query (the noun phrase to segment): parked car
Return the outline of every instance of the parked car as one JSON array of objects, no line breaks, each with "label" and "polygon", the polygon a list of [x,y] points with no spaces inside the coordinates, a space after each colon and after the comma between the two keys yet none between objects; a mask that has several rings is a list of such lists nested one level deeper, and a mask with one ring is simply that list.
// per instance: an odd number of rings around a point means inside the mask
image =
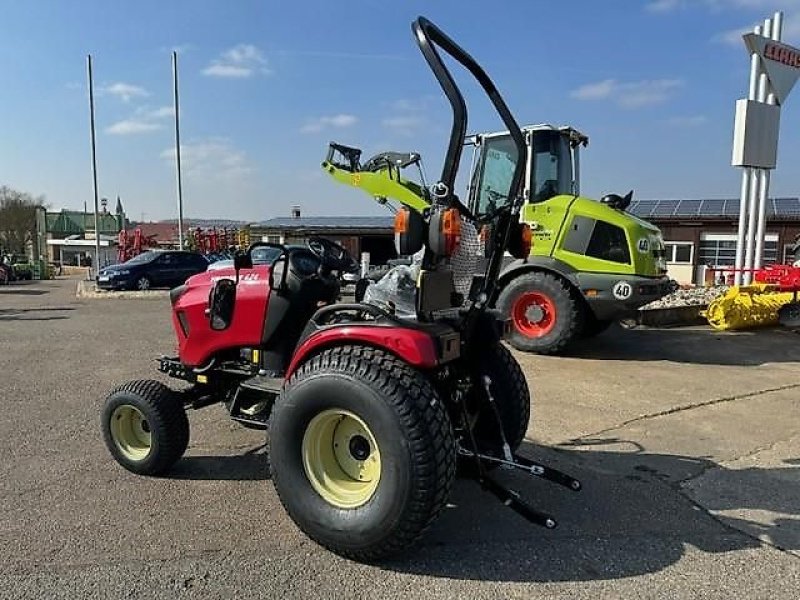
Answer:
[{"label": "parked car", "polygon": [[202,255],[186,251],[163,251],[155,250],[142,253],[123,263],[106,267],[100,270],[96,278],[96,282],[99,288],[116,290],[120,289],[147,290],[151,288],[164,287],[171,288],[183,284],[188,277],[206,271],[209,265],[208,260]]},{"label": "parked car", "polygon": [[[261,246],[253,248],[251,253],[254,265],[263,264],[272,264],[279,256],[281,252],[279,248],[275,247]],[[233,269],[233,259],[224,259],[212,262],[208,267],[209,270]],[[308,246],[296,245],[288,245],[288,249],[305,248]]]}]

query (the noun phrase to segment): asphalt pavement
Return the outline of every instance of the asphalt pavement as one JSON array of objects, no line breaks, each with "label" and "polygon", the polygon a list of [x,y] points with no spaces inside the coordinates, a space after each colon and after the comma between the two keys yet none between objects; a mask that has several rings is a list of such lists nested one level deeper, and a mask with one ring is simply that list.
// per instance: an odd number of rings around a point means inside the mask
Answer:
[{"label": "asphalt pavement", "polygon": [[522,453],[563,469],[583,480],[584,490],[577,494],[517,473],[500,474],[538,507],[556,515],[561,526],[552,533],[528,524],[469,481],[459,481],[447,510],[412,554],[375,567],[338,558],[306,539],[286,516],[264,471],[263,434],[229,422],[221,405],[190,413],[192,435],[188,452],[167,478],[133,476],[114,463],[101,441],[99,414],[104,395],[117,384],[135,378],[158,378],[153,358],[175,351],[167,298],[103,299],[76,298],[75,278],[0,287],[0,493],[0,598],[298,598],[800,598],[800,335],[782,329],[722,334],[703,328],[611,330],[558,358],[518,354],[534,396],[533,418]]}]

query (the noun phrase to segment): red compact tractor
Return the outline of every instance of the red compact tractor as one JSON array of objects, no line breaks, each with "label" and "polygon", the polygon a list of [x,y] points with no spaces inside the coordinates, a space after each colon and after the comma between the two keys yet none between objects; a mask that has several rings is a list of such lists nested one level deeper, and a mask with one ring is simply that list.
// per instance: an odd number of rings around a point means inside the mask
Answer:
[{"label": "red compact tractor", "polygon": [[[520,366],[501,341],[507,325],[492,308],[505,251],[523,257],[529,254],[530,234],[519,218],[525,151],[524,135],[492,82],[477,62],[431,22],[421,17],[413,23],[414,38],[453,108],[453,123],[441,178],[428,192],[431,206],[423,213],[399,210],[394,236],[403,253],[422,256],[415,285],[413,314],[365,302],[338,304],[340,274],[356,271],[358,264],[339,244],[313,237],[307,247],[253,244],[247,253],[235,255],[232,267],[196,275],[170,293],[179,353],[159,360],[160,371],[188,383],[178,391],[152,379],[123,383],[108,395],[102,411],[102,427],[106,445],[119,464],[136,474],[164,474],[184,454],[189,438],[187,411],[222,402],[233,419],[247,427],[267,430],[270,479],[289,516],[310,538],[340,555],[369,562],[403,551],[420,538],[447,503],[457,471],[480,482],[483,488],[532,522],[552,529],[556,519],[533,508],[498,480],[494,467],[516,468],[577,491],[581,484],[570,476],[515,454],[527,430],[530,413],[529,389]],[[518,159],[508,174],[507,188],[497,190],[496,201],[482,214],[470,214],[453,193],[468,118],[464,99],[439,54],[443,51],[465,67],[480,83],[511,135]],[[481,276],[470,267],[468,289],[455,285],[465,279],[458,258],[467,226],[482,233]],[[277,247],[281,256],[270,265],[253,264],[251,252],[259,246]],[[352,151],[340,168],[358,169]]]}]

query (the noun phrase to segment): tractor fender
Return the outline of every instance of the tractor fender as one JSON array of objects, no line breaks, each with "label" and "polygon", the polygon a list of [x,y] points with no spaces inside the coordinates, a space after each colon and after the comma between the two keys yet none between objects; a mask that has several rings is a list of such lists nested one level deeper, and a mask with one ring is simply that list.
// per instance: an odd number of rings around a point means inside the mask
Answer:
[{"label": "tractor fender", "polygon": [[426,332],[409,328],[381,325],[347,324],[327,327],[314,332],[299,344],[284,377],[288,380],[297,368],[311,356],[330,347],[346,345],[364,345],[384,349],[416,368],[427,369],[437,366],[439,359],[435,339]]},{"label": "tractor fender", "polygon": [[564,280],[574,288],[579,290],[579,284],[577,274],[577,270],[561,260],[548,256],[530,256],[524,259],[517,259],[510,262],[504,266],[499,278],[499,288],[504,287],[510,280],[519,275],[527,272],[538,271],[548,272]]}]

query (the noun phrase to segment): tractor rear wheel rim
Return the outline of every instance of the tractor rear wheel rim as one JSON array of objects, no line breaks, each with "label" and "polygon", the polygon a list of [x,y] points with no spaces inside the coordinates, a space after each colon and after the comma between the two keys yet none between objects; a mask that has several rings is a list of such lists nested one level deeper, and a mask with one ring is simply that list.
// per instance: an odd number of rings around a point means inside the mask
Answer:
[{"label": "tractor rear wheel rim", "polygon": [[113,412],[111,416],[110,430],[112,439],[119,450],[127,459],[134,461],[144,460],[149,454],[152,446],[150,427],[142,412],[132,405],[125,404],[117,407]]},{"label": "tractor rear wheel rim", "polygon": [[302,440],[302,460],[305,473],[314,490],[328,503],[339,508],[352,509],[366,504],[376,492],[381,476],[381,460],[379,447],[372,432],[363,420],[352,412],[341,409],[330,409],[317,414],[308,424]]},{"label": "tractor rear wheel rim", "polygon": [[556,308],[554,303],[548,295],[540,292],[529,291],[522,294],[515,300],[511,310],[512,319],[517,330],[522,334],[528,337],[537,338],[548,334],[555,327],[556,317]]}]

